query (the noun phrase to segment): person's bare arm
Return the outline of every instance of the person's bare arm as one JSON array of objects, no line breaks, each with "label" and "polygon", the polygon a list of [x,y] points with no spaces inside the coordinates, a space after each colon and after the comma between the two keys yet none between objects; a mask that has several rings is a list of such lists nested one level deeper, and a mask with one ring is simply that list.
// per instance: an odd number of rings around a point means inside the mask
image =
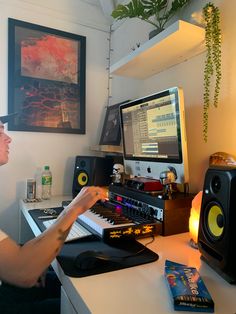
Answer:
[{"label": "person's bare arm", "polygon": [[60,215],[52,226],[40,235],[22,246],[17,245],[13,240],[8,237],[1,241],[0,242],[0,279],[16,285],[27,287],[33,286],[37,281],[42,272],[49,266],[52,261],[58,254],[68,234],[73,223],[77,217],[91,207],[98,200],[107,198],[107,193],[105,189],[94,187],[87,187],[82,189],[75,199],[70,203]]}]

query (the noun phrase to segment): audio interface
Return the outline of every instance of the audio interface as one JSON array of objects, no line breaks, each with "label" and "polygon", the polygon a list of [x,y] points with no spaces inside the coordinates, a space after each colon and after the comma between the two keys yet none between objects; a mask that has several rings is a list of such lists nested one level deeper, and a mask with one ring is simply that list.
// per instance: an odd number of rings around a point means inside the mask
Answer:
[{"label": "audio interface", "polygon": [[189,231],[189,222],[191,203],[194,196],[190,194],[178,193],[174,193],[173,198],[169,200],[165,200],[161,198],[161,194],[152,194],[139,191],[122,186],[110,185],[109,188],[109,198],[110,202],[118,206],[120,206],[133,213],[139,215],[141,215],[145,218],[152,218],[162,223],[162,228],[161,235],[165,236]]}]

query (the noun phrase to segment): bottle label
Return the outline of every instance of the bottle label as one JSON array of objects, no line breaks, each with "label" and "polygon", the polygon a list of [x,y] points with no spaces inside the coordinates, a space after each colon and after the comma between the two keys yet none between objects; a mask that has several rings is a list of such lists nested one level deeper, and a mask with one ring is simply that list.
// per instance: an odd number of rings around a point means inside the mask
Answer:
[{"label": "bottle label", "polygon": [[50,176],[43,176],[42,179],[42,185],[52,185],[52,177]]}]

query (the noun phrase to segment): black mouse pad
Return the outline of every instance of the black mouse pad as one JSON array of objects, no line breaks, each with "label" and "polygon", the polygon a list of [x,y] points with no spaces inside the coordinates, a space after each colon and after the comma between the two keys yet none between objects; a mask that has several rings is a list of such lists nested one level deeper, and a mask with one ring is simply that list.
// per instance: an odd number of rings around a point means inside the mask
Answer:
[{"label": "black mouse pad", "polygon": [[[135,266],[155,261],[160,257],[155,253],[134,239],[128,238],[121,240],[115,240],[109,243],[105,243],[99,237],[92,235],[85,238],[82,238],[78,240],[64,244],[57,258],[57,259],[66,275],[74,277],[81,277],[98,274]],[[98,251],[110,257],[114,260],[102,261],[98,261],[93,269],[79,269],[75,264],[75,260],[78,255],[85,251]],[[48,214],[41,209],[29,210],[29,213],[32,217],[42,232],[46,229],[43,224],[43,220],[38,219],[39,216],[47,216]],[[62,211],[63,207],[53,207],[57,215]]]},{"label": "black mouse pad", "polygon": [[[114,241],[114,243],[105,243],[99,239],[95,237],[91,237],[88,239],[81,239],[75,242],[65,244],[57,258],[57,259],[63,270],[66,275],[73,277],[81,277],[93,275],[117,270],[135,266],[155,261],[160,257],[155,253],[140,243],[133,239],[126,239],[122,241]],[[91,269],[79,269],[76,265],[75,261],[78,254],[79,254],[85,251],[98,251],[112,258],[112,260],[104,260],[96,262],[95,267]]]}]

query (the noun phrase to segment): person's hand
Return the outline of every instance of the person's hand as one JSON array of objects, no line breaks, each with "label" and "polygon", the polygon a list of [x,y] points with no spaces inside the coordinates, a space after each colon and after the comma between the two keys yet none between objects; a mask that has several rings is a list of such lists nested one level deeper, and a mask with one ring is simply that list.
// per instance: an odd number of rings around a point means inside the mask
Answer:
[{"label": "person's hand", "polygon": [[83,187],[80,192],[72,201],[69,206],[72,205],[73,207],[76,206],[80,210],[80,214],[84,212],[88,209],[92,207],[98,200],[104,200],[102,201],[108,200],[108,190],[105,188],[98,187],[92,186],[85,186],[87,187]]},{"label": "person's hand", "polygon": [[46,269],[39,278],[36,284],[35,283],[35,287],[41,288],[45,288],[46,278]]}]

